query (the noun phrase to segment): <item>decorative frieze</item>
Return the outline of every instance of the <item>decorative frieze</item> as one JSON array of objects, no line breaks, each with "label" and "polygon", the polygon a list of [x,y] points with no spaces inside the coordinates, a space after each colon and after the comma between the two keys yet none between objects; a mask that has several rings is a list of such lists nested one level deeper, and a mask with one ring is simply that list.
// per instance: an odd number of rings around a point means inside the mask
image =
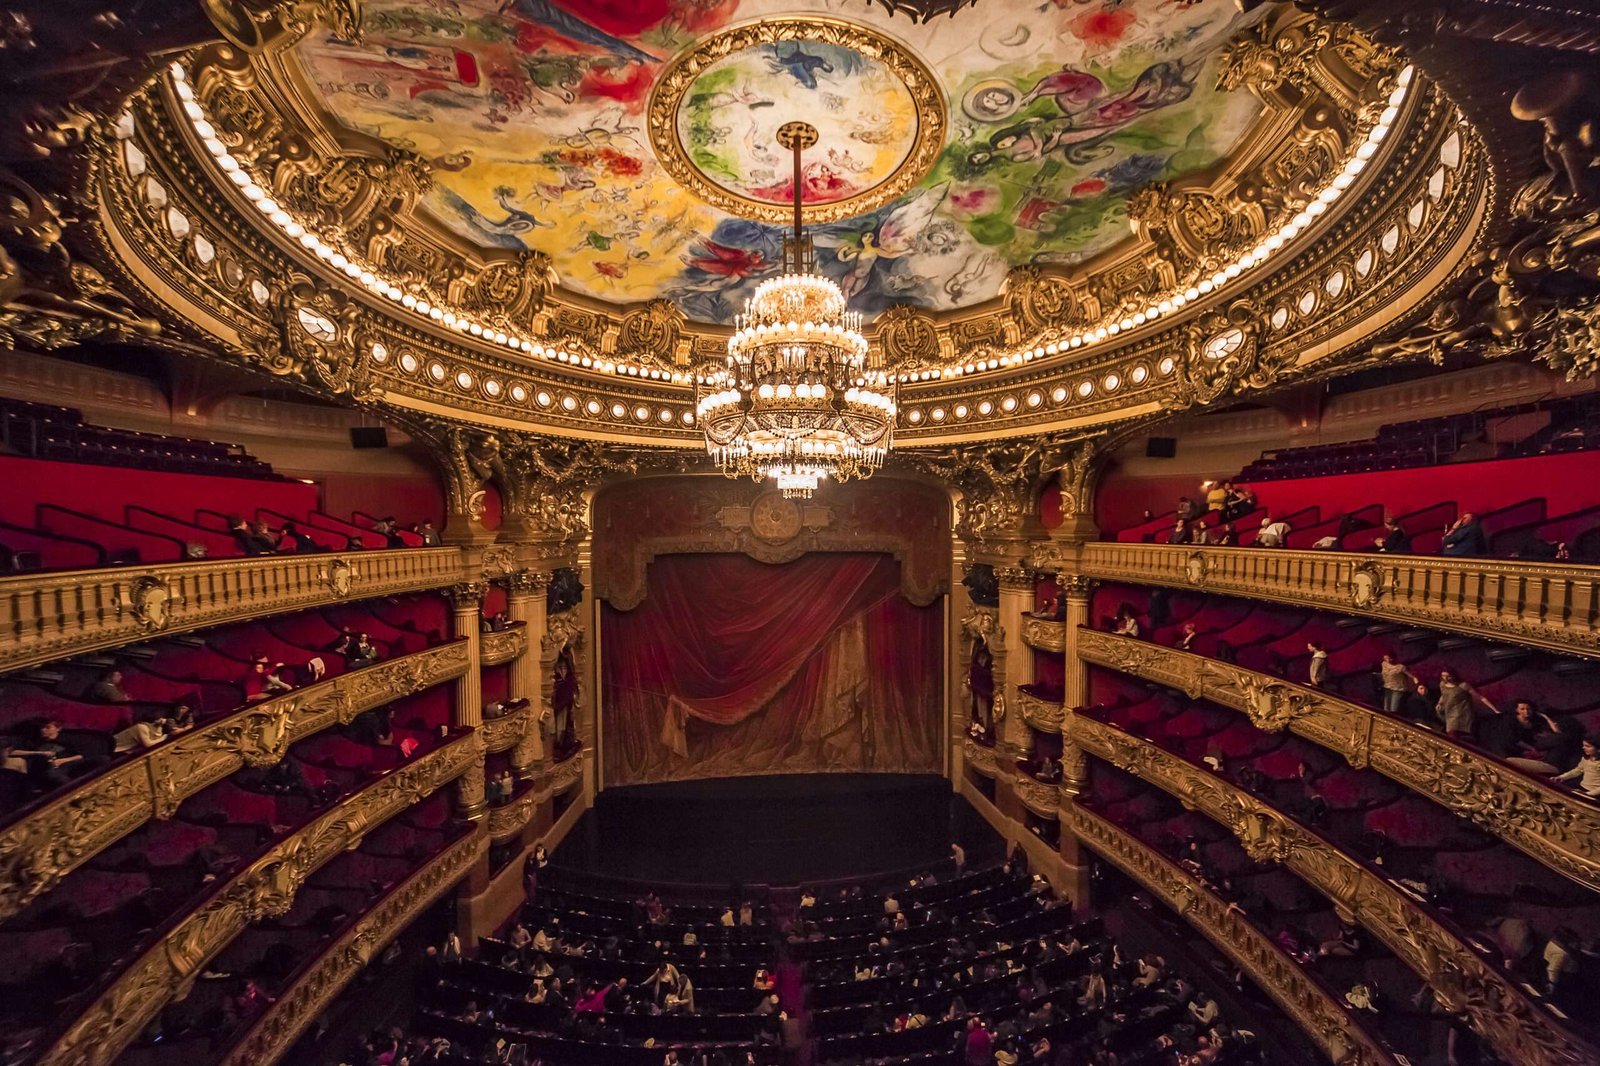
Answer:
[{"label": "decorative frieze", "polygon": [[480,639],[480,661],[485,667],[509,662],[522,654],[528,647],[527,626],[514,624],[506,629],[482,633]]}]

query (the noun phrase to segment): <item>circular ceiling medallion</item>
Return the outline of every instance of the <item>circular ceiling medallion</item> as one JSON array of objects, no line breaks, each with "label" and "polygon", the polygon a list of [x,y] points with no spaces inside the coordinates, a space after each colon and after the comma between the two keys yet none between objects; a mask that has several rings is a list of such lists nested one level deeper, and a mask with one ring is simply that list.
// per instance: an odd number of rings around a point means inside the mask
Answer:
[{"label": "circular ceiling medallion", "polygon": [[944,145],[947,122],[945,99],[931,71],[899,43],[871,29],[830,19],[789,17],[736,25],[702,40],[677,57],[657,81],[649,105],[651,143],[659,162],[674,179],[704,201],[738,216],[782,223],[792,218],[793,178],[791,157],[776,137],[783,124],[802,119],[818,128],[820,139],[803,160],[801,187],[804,219],[815,224],[856,216],[894,200],[916,185],[934,165]]}]

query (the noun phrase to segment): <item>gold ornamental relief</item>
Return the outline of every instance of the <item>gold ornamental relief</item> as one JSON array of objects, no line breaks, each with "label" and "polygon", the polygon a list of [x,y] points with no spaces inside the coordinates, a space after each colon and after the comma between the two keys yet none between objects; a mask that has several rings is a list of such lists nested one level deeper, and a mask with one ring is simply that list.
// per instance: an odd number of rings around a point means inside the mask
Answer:
[{"label": "gold ornamental relief", "polygon": [[[882,143],[861,182],[843,186],[809,170],[802,178],[805,221],[815,224],[859,216],[895,200],[916,186],[930,172],[944,146],[948,125],[947,102],[932,71],[903,45],[874,29],[829,18],[798,16],[768,19],[732,26],[700,41],[674,59],[654,85],[648,106],[650,141],[660,164],[680,185],[707,204],[737,216],[773,224],[792,220],[793,180],[781,166],[746,155],[717,125],[721,99],[734,94],[721,87],[730,78],[763,77],[761,65],[768,48],[801,50],[807,43],[849,54],[853,93],[884,100]],[[804,77],[762,82],[769,89],[782,84],[793,90],[769,116],[772,127],[797,117],[815,121],[827,109],[805,100]],[[822,156],[829,141],[845,142],[823,129]]]},{"label": "gold ornamental relief", "polygon": [[753,534],[761,540],[771,543],[780,543],[790,540],[800,532],[802,524],[801,508],[794,500],[784,498],[778,491],[762,493],[750,505],[749,526]]}]

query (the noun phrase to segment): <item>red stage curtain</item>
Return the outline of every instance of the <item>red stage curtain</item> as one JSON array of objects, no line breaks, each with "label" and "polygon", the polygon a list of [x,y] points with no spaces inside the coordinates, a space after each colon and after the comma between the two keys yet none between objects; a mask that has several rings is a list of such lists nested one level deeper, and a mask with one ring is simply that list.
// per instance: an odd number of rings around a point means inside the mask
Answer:
[{"label": "red stage curtain", "polygon": [[767,565],[742,555],[682,555],[661,557],[651,564],[646,599],[631,612],[604,609],[602,624],[604,758],[608,784],[747,774],[864,770],[937,772],[942,638],[940,606],[915,607],[900,594],[900,566],[890,555],[818,553],[781,565]]}]

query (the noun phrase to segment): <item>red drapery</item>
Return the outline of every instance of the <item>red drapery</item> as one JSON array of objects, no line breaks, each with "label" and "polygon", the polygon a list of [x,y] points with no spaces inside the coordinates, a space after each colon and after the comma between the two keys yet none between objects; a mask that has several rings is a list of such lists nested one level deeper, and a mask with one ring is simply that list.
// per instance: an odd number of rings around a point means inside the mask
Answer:
[{"label": "red drapery", "polygon": [[605,607],[602,622],[604,760],[607,783],[620,784],[712,776],[833,771],[937,772],[941,767],[938,747],[942,635],[940,606],[916,607],[901,596],[899,564],[888,555],[817,553],[778,566],[731,554],[665,556],[651,563],[646,598],[635,610],[624,612]]}]

